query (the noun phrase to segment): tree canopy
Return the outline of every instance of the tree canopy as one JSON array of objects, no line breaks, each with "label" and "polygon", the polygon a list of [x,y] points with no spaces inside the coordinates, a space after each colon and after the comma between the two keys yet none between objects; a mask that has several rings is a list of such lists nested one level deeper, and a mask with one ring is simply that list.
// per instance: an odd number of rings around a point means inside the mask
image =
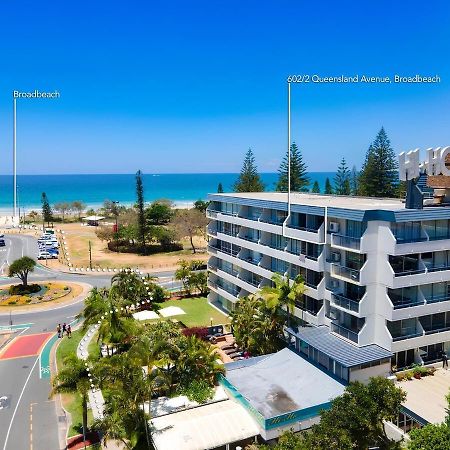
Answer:
[{"label": "tree canopy", "polygon": [[51,225],[50,224],[53,220],[53,215],[51,207],[47,196],[45,192],[44,191],[41,195],[42,213],[43,223],[47,222],[47,225]]},{"label": "tree canopy", "polygon": [[335,177],[334,178],[334,193],[338,195],[350,195],[351,191],[351,187],[350,180],[351,175],[350,171],[347,166],[345,158],[342,159]]},{"label": "tree canopy", "polygon": [[379,197],[393,197],[397,196],[398,190],[398,168],[397,159],[386,132],[383,126],[368,149],[362,169],[359,176],[358,184],[359,194],[364,196]]},{"label": "tree canopy", "polygon": [[[295,142],[290,146],[291,158],[290,164],[291,172],[290,185],[291,191],[303,192],[307,191],[310,183],[309,177],[307,175],[307,167],[303,160],[303,157]],[[279,176],[276,188],[277,191],[286,192],[288,191],[288,150],[281,163],[278,172]]]},{"label": "tree canopy", "polygon": [[242,168],[237,180],[234,185],[234,191],[239,192],[259,192],[264,191],[264,185],[258,173],[254,155],[252,150],[253,149],[249,148],[245,156]]},{"label": "tree canopy", "polygon": [[313,185],[312,190],[311,192],[314,193],[320,193],[320,187],[318,181],[316,180]]},{"label": "tree canopy", "polygon": [[196,253],[196,249],[194,241],[194,237],[199,234],[204,233],[208,220],[204,214],[197,209],[193,208],[191,209],[182,209],[177,211],[171,222],[179,238],[188,237],[192,248],[193,253]]},{"label": "tree canopy", "polygon": [[333,193],[333,191],[331,183],[328,177],[327,176],[325,183],[325,188],[324,193],[328,195],[334,194]]},{"label": "tree canopy", "polygon": [[24,256],[14,261],[9,267],[9,277],[17,277],[22,281],[22,285],[25,287],[27,286],[28,278],[29,273],[33,271],[36,265],[36,261],[31,258],[27,256]]},{"label": "tree canopy", "polygon": [[144,192],[142,176],[142,173],[139,169],[136,175],[136,202],[138,214],[138,224],[139,240],[145,251],[146,236],[147,226],[145,214],[145,207]]}]

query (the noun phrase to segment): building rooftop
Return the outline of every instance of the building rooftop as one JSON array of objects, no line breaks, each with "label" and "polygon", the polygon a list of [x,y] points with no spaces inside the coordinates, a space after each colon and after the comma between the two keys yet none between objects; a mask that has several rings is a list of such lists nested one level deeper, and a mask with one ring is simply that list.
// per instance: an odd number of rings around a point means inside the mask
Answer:
[{"label": "building rooftop", "polygon": [[[291,204],[322,207],[326,206],[340,208],[344,208],[364,210],[388,210],[393,211],[405,209],[405,203],[400,199],[395,199],[349,196],[328,195],[320,194],[292,192],[291,195]],[[279,192],[253,192],[251,193],[232,193],[210,194],[212,196],[218,195],[226,197],[249,199],[262,200],[287,203],[287,193]]]},{"label": "building rooftop", "polygon": [[228,443],[238,441],[259,435],[259,430],[257,425],[246,410],[236,402],[229,400],[225,400],[170,414],[155,418],[151,420],[152,432],[152,439],[156,450],[172,450],[176,449],[191,450],[198,450],[209,449],[224,446]]},{"label": "building rooftop", "polygon": [[249,403],[265,420],[288,413],[314,408],[327,404],[333,399],[344,392],[344,386],[340,383],[289,349],[286,348],[278,352],[259,359],[255,363],[250,359],[238,365],[226,364],[226,379]]},{"label": "building rooftop", "polygon": [[437,424],[444,422],[447,414],[447,404],[446,397],[450,388],[450,370],[446,370],[439,368],[433,376],[424,377],[420,380],[414,379],[397,383],[397,386],[404,390],[407,395],[406,401],[402,404],[406,409],[412,412],[420,418],[427,422]]},{"label": "building rooftop", "polygon": [[393,357],[391,352],[375,344],[366,345],[361,347],[353,344],[331,333],[329,327],[323,325],[318,327],[302,327],[292,333],[297,337],[318,350],[324,353],[345,367],[353,367],[362,364],[366,364],[378,360]]}]

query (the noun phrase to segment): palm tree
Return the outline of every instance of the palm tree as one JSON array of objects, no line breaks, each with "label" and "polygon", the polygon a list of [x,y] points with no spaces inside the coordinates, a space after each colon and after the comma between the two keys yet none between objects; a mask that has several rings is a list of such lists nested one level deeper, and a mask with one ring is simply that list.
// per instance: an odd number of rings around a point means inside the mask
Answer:
[{"label": "palm tree", "polygon": [[290,280],[289,276],[284,277],[276,272],[272,278],[273,286],[266,286],[261,289],[259,294],[265,301],[268,308],[272,310],[286,306],[287,320],[287,325],[290,326],[290,316],[293,312],[296,301],[300,300],[306,291],[306,287],[303,278],[299,274],[294,280]]},{"label": "palm tree", "polygon": [[146,300],[153,296],[155,289],[159,286],[155,283],[156,278],[147,274],[144,278],[130,270],[125,270],[114,275],[111,280],[111,290],[120,297],[124,298],[124,304],[129,305]]},{"label": "palm tree", "polygon": [[207,343],[194,336],[187,337],[183,336],[179,340],[179,344],[180,356],[175,363],[175,372],[177,381],[180,386],[186,387],[194,380],[205,380],[211,387],[216,382],[218,375],[224,372],[223,365],[217,363],[218,358],[215,349]]},{"label": "palm tree", "polygon": [[87,426],[87,415],[88,393],[90,389],[90,382],[87,369],[84,361],[80,359],[75,355],[69,355],[64,360],[64,368],[59,371],[53,382],[52,394],[57,393],[77,393],[81,396],[82,412],[82,424],[84,441],[88,429]]},{"label": "palm tree", "polygon": [[273,352],[278,349],[279,339],[282,335],[283,327],[283,319],[279,308],[269,308],[263,298],[257,294],[241,299],[236,303],[232,316],[232,325],[235,338],[239,346],[253,354],[259,355]]}]

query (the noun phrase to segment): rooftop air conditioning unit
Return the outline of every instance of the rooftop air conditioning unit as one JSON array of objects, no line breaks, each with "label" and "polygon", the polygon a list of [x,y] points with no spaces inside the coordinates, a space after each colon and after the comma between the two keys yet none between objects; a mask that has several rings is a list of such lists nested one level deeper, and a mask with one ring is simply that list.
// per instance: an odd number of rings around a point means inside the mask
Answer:
[{"label": "rooftop air conditioning unit", "polygon": [[341,256],[340,252],[332,252],[331,255],[331,261],[334,262],[340,262],[341,258]]},{"label": "rooftop air conditioning unit", "polygon": [[339,231],[339,223],[337,222],[330,222],[329,226],[330,232],[334,232],[335,233]]}]

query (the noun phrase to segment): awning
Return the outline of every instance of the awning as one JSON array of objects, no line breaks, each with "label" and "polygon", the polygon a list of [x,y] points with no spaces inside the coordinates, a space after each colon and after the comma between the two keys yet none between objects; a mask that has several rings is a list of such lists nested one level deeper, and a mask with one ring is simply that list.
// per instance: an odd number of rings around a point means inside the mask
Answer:
[{"label": "awning", "polygon": [[168,306],[170,307],[163,308],[158,311],[161,316],[165,317],[169,317],[186,314],[184,310],[179,307],[173,306]]},{"label": "awning", "polygon": [[142,311],[132,314],[133,318],[139,321],[155,319],[159,319],[160,318],[158,314],[157,313],[153,311],[149,311],[145,310],[146,311]]},{"label": "awning", "polygon": [[243,407],[231,400],[226,400],[162,416],[151,420],[153,442],[156,450],[172,450],[176,449],[191,450],[199,450],[210,449],[249,438],[259,435],[259,429],[254,421]]},{"label": "awning", "polygon": [[106,217],[101,216],[97,216],[93,215],[92,216],[88,216],[81,219],[83,220],[86,221],[97,221],[102,220]]}]

